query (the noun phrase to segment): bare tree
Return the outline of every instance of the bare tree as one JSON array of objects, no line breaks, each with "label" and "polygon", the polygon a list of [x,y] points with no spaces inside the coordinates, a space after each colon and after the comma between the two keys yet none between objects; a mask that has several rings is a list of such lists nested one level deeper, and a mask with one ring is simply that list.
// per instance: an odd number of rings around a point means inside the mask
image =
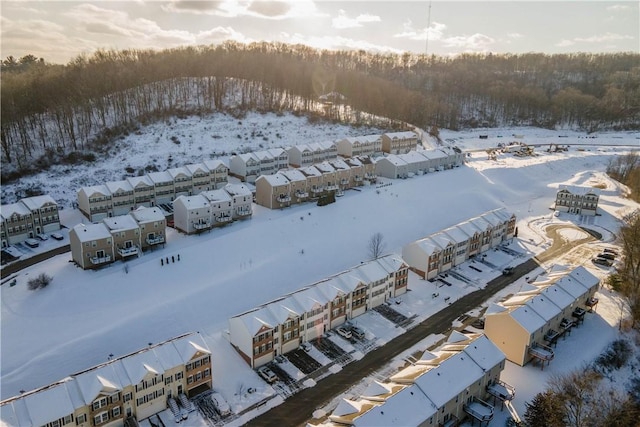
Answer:
[{"label": "bare tree", "polygon": [[623,250],[623,256],[621,264],[618,268],[618,288],[614,288],[625,298],[631,312],[633,321],[634,328],[640,320],[640,213],[637,212],[624,219],[624,224],[620,229],[619,240]]},{"label": "bare tree", "polygon": [[385,248],[385,244],[383,235],[379,231],[378,233],[373,234],[370,239],[368,245],[369,254],[371,259],[375,259],[379,258],[382,254]]}]

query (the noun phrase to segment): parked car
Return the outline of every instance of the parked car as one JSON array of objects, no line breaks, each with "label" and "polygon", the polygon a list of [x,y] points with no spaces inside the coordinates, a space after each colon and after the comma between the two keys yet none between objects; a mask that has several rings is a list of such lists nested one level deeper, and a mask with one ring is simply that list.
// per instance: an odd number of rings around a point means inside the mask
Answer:
[{"label": "parked car", "polygon": [[37,234],[36,236],[39,240],[44,241],[48,240],[49,237],[45,234],[43,233],[39,233],[41,234]]},{"label": "parked car", "polygon": [[26,245],[32,248],[35,248],[39,246],[39,241],[35,239],[31,238],[24,240],[25,245]]},{"label": "parked car", "polygon": [[598,254],[597,258],[602,258],[610,260],[615,260],[615,255],[611,253],[605,252]]},{"label": "parked car", "polygon": [[51,236],[53,239],[61,241],[62,240],[64,240],[64,236],[62,234],[58,233],[52,233]]},{"label": "parked car", "polygon": [[346,339],[350,339],[352,338],[352,334],[351,331],[342,326],[341,326],[337,328],[336,331],[339,335]]},{"label": "parked car", "polygon": [[274,383],[278,378],[274,372],[268,367],[267,366],[263,366],[259,368],[258,368],[257,372],[266,382],[270,383]]},{"label": "parked car", "polygon": [[365,331],[361,328],[357,326],[352,326],[350,331],[352,335],[358,339],[364,339],[365,337]]},{"label": "parked car", "polygon": [[618,252],[614,250],[609,248],[607,248],[603,249],[604,254],[605,253],[609,253],[615,255],[613,256],[618,256]]},{"label": "parked car", "polygon": [[502,274],[505,275],[509,275],[513,274],[513,267],[507,267],[503,269]]},{"label": "parked car", "polygon": [[594,264],[601,265],[609,267],[613,265],[613,263],[612,261],[605,258],[601,258],[597,257],[595,258],[593,258],[592,261]]},{"label": "parked car", "polygon": [[305,342],[301,344],[302,349],[306,352],[312,351],[311,350],[311,346],[312,346],[309,342]]},{"label": "parked car", "polygon": [[224,417],[231,413],[230,406],[224,398],[220,393],[215,392],[211,394],[211,399],[214,406],[219,414]]}]

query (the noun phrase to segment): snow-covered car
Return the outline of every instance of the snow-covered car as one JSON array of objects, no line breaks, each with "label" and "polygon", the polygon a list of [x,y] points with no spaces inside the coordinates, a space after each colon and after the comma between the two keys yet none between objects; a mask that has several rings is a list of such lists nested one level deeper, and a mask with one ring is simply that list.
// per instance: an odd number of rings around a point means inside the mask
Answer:
[{"label": "snow-covered car", "polygon": [[266,382],[271,383],[275,382],[278,378],[274,372],[268,367],[267,366],[263,366],[259,368],[258,368],[257,372]]},{"label": "snow-covered car", "polygon": [[64,240],[64,236],[62,234],[58,233],[52,233],[51,236],[53,239],[61,241],[62,240]]},{"label": "snow-covered car", "polygon": [[363,329],[357,326],[352,326],[350,331],[353,336],[359,339],[364,339],[365,337],[365,333]]},{"label": "snow-covered car", "polygon": [[231,413],[230,406],[224,398],[220,393],[215,392],[211,394],[211,400],[218,413],[223,417],[228,415]]},{"label": "snow-covered car", "polygon": [[24,240],[25,245],[26,245],[32,248],[35,248],[39,246],[39,241],[35,239],[31,238]]},{"label": "snow-covered car", "polygon": [[311,344],[307,342],[305,342],[301,344],[302,349],[306,352],[312,351],[311,350]]},{"label": "snow-covered car", "polygon": [[48,240],[49,237],[45,234],[44,233],[40,233],[35,236],[39,239],[39,240],[44,241]]},{"label": "snow-covered car", "polygon": [[344,327],[341,326],[337,328],[336,331],[339,335],[346,339],[350,339],[352,338],[352,334],[350,330],[349,330]]}]

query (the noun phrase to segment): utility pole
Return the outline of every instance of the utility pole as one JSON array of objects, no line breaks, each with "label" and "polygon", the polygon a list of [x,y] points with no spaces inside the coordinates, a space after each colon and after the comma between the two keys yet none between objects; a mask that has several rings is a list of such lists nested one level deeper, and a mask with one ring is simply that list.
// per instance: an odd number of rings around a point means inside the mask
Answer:
[{"label": "utility pole", "polygon": [[431,4],[432,6],[431,0],[429,1],[428,14],[428,23],[426,33],[426,43],[425,56],[428,56],[429,35],[431,16]]}]

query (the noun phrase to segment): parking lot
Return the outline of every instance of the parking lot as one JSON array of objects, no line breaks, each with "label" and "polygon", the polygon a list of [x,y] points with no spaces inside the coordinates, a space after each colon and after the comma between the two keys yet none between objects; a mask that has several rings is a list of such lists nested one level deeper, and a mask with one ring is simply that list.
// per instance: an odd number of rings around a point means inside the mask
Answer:
[{"label": "parking lot", "polygon": [[314,341],[313,345],[321,352],[331,359],[331,360],[338,361],[342,364],[347,363],[352,360],[352,357],[336,344],[328,338],[322,337]]},{"label": "parking lot", "polygon": [[307,352],[301,348],[299,348],[286,354],[287,359],[302,372],[306,375],[308,375],[322,367],[320,363],[307,354]]},{"label": "parking lot", "polygon": [[412,320],[408,318],[402,314],[392,309],[388,304],[383,304],[373,308],[373,310],[377,312],[387,319],[399,326],[407,326]]}]

